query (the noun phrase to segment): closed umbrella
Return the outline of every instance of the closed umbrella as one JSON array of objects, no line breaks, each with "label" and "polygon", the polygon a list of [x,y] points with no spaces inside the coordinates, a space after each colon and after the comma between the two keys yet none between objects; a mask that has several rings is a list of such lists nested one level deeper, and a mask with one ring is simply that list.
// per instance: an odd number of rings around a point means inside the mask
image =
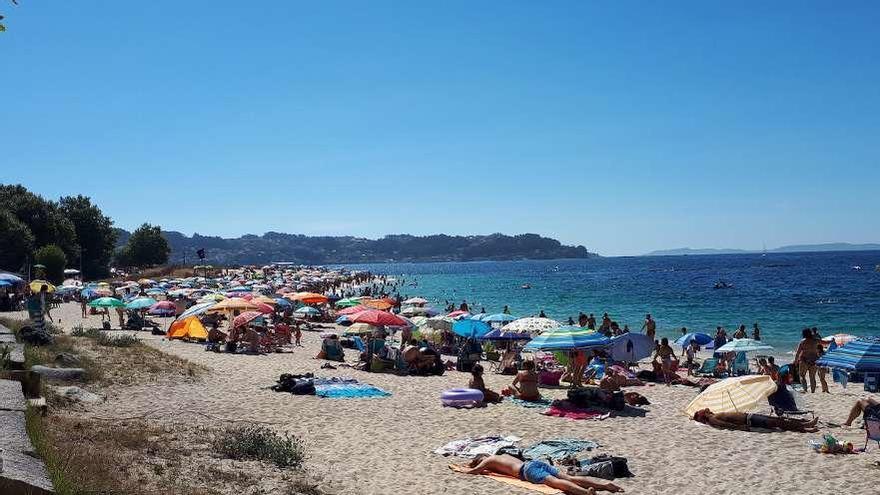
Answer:
[{"label": "closed umbrella", "polygon": [[717,349],[715,349],[715,352],[720,352],[724,353],[729,352],[749,352],[773,350],[773,347],[762,342],[752,339],[744,338],[742,339],[734,339]]},{"label": "closed umbrella", "polygon": [[533,335],[537,335],[549,330],[555,329],[561,326],[559,322],[548,318],[536,317],[528,317],[526,318],[521,318],[511,322],[502,327],[502,330],[512,332],[527,332]]},{"label": "closed umbrella", "polygon": [[820,366],[834,368],[852,372],[880,372],[880,339],[867,337],[863,337],[852,341],[843,346],[827,352],[816,362]]},{"label": "closed umbrella", "polygon": [[585,349],[606,347],[612,342],[609,338],[593,330],[589,330],[583,327],[575,326],[565,326],[549,330],[535,337],[525,346],[523,350],[532,352],[537,351],[551,351]]},{"label": "closed umbrella", "polygon": [[776,391],[777,387],[770,375],[748,375],[739,377],[728,378],[711,385],[689,403],[685,411],[691,419],[697,411],[708,409],[715,414],[729,412],[749,412],[754,410],[760,405],[766,405],[768,397]]}]

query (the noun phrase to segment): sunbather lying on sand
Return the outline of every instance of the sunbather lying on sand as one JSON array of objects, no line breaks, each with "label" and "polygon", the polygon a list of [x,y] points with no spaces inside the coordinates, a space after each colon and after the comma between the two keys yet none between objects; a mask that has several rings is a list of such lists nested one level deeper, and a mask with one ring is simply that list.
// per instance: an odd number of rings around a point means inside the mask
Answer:
[{"label": "sunbather lying on sand", "polygon": [[518,478],[522,480],[537,484],[543,484],[573,495],[588,495],[595,494],[596,490],[614,492],[624,492],[622,488],[608,482],[597,482],[586,477],[569,475],[542,461],[524,461],[509,455],[479,455],[466,466],[457,466],[457,471],[469,474],[475,474],[494,473]]},{"label": "sunbather lying on sand", "polygon": [[775,417],[761,414],[752,414],[736,412],[714,413],[706,408],[695,413],[693,420],[721,429],[728,429],[750,431],[752,427],[773,430],[799,432],[817,432],[817,417],[809,421],[801,419]]},{"label": "sunbather lying on sand", "polygon": [[859,415],[868,410],[875,408],[880,408],[880,401],[872,398],[863,399],[857,400],[853,407],[847,420],[843,425],[851,426],[853,422]]}]

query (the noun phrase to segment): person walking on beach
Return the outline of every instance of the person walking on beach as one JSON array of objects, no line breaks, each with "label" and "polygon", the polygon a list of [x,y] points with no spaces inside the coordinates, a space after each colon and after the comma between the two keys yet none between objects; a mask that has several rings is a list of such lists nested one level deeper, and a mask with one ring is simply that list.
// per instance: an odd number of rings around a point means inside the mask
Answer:
[{"label": "person walking on beach", "polygon": [[669,376],[671,372],[671,367],[673,359],[677,361],[678,359],[672,348],[669,344],[668,339],[664,337],[661,341],[655,352],[654,361],[656,362],[659,358],[664,381],[668,387],[672,384]]},{"label": "person walking on beach", "polygon": [[656,328],[656,321],[652,318],[651,314],[646,314],[646,318],[642,326],[642,330],[646,332],[645,333],[651,340],[655,340]]},{"label": "person walking on beach", "polygon": [[802,387],[806,392],[806,378],[809,373],[811,393],[815,393],[816,387],[816,371],[817,373],[816,362],[820,356],[818,351],[819,341],[815,338],[812,330],[806,327],[802,332],[802,340],[796,349],[794,361],[798,366],[798,373]]},{"label": "person walking on beach", "polygon": [[752,336],[753,340],[760,341],[761,339],[760,334],[760,330],[759,326],[757,322],[755,322],[753,326]]}]

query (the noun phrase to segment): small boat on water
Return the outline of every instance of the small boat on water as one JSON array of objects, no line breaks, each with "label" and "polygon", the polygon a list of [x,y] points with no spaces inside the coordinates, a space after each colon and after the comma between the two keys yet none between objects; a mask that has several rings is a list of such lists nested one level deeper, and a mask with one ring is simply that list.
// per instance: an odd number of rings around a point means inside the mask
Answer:
[{"label": "small boat on water", "polygon": [[523,284],[522,286],[521,284],[521,289],[531,289],[531,285],[529,284]]},{"label": "small boat on water", "polygon": [[862,270],[862,267],[859,265],[855,265],[851,267],[854,270],[858,271]]},{"label": "small boat on water", "polygon": [[722,280],[718,280],[714,285],[714,289],[725,289],[734,288],[733,284],[727,282]]}]

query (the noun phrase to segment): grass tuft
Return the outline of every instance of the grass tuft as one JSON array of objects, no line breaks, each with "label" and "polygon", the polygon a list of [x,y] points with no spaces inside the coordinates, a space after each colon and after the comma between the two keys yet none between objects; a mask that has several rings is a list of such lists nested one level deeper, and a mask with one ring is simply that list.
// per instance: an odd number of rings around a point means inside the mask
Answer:
[{"label": "grass tuft", "polygon": [[277,466],[283,468],[300,468],[305,458],[305,449],[301,441],[298,437],[286,434],[279,434],[265,426],[244,424],[228,427],[214,442],[214,448],[225,457],[238,460],[259,460],[273,463]]}]

